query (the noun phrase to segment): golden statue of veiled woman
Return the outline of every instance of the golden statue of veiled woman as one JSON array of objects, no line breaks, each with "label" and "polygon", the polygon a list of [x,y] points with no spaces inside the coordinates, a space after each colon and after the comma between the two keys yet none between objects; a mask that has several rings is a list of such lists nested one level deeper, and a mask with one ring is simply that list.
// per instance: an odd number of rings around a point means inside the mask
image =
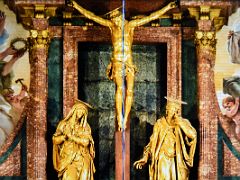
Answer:
[{"label": "golden statue of veiled woman", "polygon": [[95,156],[94,143],[93,139],[91,135],[91,128],[87,122],[88,108],[91,108],[91,106],[84,102],[77,100],[77,101],[68,114],[67,117],[60,121],[54,134],[52,139],[53,141],[53,161],[54,167],[58,174],[59,179],[66,180],[93,180],[94,176],[95,168],[93,160]]},{"label": "golden statue of veiled woman", "polygon": [[[134,32],[134,28],[141,26],[159,18],[163,15],[168,11],[176,7],[176,2],[171,2],[167,5],[159,10],[156,11],[145,17],[128,21],[124,19],[122,13],[117,9],[114,10],[107,14],[109,14],[110,19],[100,17],[89,11],[85,9],[76,2],[74,0],[70,0],[74,8],[78,10],[81,14],[90,19],[103,26],[109,27],[111,35],[113,50],[111,61],[107,68],[107,74],[108,78],[114,81],[116,85],[115,101],[116,107],[116,117],[118,124],[118,130],[122,131],[126,127],[133,100],[134,79],[136,70],[136,68],[133,62],[132,53],[132,47]],[[123,97],[123,91],[126,90],[125,97]],[[126,83],[126,89],[124,89],[124,84],[124,80]],[[124,115],[122,114],[123,108],[124,103]]]},{"label": "golden statue of veiled woman", "polygon": [[159,119],[154,126],[153,133],[150,138],[150,142],[148,144],[144,149],[143,157],[139,160],[134,163],[135,169],[142,169],[142,166],[146,164],[149,158],[151,159],[151,163],[149,166],[149,180],[187,180],[189,176],[189,167],[193,167],[193,160],[196,146],[197,138],[197,134],[195,129],[193,128],[188,120],[181,117],[179,112],[181,105],[181,101],[175,100],[169,97],[166,108],[166,116]]}]

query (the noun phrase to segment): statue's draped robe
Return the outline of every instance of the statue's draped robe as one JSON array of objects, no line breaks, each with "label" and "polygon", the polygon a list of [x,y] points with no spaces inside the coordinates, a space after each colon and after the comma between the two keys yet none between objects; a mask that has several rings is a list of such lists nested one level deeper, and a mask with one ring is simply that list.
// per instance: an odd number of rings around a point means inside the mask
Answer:
[{"label": "statue's draped robe", "polygon": [[[188,179],[189,171],[187,165],[192,166],[193,158],[189,158],[189,154],[188,154],[185,146],[185,142],[183,138],[183,134],[181,128],[178,126],[170,126],[164,117],[160,118],[154,126],[153,134],[150,138],[150,142],[145,148],[144,153],[148,153],[151,158],[151,163],[149,166],[149,179],[152,180],[177,180],[175,179],[181,180]],[[185,121],[190,124],[188,120],[182,118],[182,121]],[[190,146],[197,146],[194,143]]]},{"label": "statue's draped robe", "polygon": [[[89,146],[85,147],[73,141],[65,141],[61,144],[57,145],[53,143],[53,161],[54,167],[58,172],[58,176],[62,178],[62,180],[69,180],[69,179],[65,173],[67,169],[73,167],[77,169],[78,173],[78,177],[76,177],[76,180],[92,180],[94,179],[93,175],[95,171],[95,168],[93,160],[94,156],[94,145],[89,125],[87,123],[87,128],[86,128],[89,133],[85,135],[81,138],[88,138],[89,140]],[[59,123],[56,133],[60,133],[58,132],[64,133],[66,126],[68,126],[65,121],[63,121]]]}]

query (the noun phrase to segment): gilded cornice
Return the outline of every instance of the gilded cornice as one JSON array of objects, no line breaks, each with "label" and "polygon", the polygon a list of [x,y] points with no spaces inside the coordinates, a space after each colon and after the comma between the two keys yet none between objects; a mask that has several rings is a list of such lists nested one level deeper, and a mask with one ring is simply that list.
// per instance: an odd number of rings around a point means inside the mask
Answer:
[{"label": "gilded cornice", "polygon": [[188,9],[190,16],[196,19],[196,21],[211,21],[212,23],[212,29],[214,29],[216,31],[220,30],[225,23],[225,17],[222,17],[221,14],[222,8],[214,8],[210,6],[206,5],[201,5],[198,7],[188,7]]},{"label": "gilded cornice", "polygon": [[61,0],[47,0],[49,1],[43,0],[6,0],[5,2],[9,7],[12,10],[16,13],[17,19],[19,23],[23,24],[23,26],[27,29],[33,29],[33,23],[32,18],[47,19],[56,16],[56,9],[65,5],[65,1]]}]

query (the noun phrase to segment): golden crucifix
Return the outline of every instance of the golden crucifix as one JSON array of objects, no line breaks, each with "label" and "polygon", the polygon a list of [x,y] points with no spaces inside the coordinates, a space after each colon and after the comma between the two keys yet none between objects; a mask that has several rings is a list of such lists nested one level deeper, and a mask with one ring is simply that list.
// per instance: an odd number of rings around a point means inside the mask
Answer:
[{"label": "golden crucifix", "polygon": [[[118,125],[118,130],[122,131],[126,126],[128,118],[131,108],[133,100],[133,96],[134,80],[136,69],[135,65],[133,64],[132,51],[132,45],[135,26],[136,27],[143,25],[157,19],[171,9],[176,8],[176,3],[174,2],[169,3],[169,4],[156,12],[152,13],[148,16],[142,18],[129,21],[125,20],[121,12],[117,9],[110,12],[109,15],[110,19],[105,19],[85,9],[78,4],[74,1],[72,1],[73,7],[86,17],[92,20],[101,25],[109,27],[111,32],[111,36],[113,48],[113,54],[110,63],[107,68],[107,75],[110,79],[114,81],[116,85],[115,103],[116,109],[116,113]],[[124,80],[126,83],[125,99],[123,96],[124,84]],[[124,116],[122,113],[123,104],[124,106]]]}]

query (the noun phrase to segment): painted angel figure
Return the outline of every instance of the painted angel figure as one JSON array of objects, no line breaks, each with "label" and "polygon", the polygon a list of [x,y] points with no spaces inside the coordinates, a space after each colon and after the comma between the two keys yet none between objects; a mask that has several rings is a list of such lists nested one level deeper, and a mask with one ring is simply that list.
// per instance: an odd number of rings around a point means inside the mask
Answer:
[{"label": "painted angel figure", "polygon": [[[231,62],[236,64],[240,64],[240,19],[238,18],[233,24],[230,31],[229,30],[228,37],[228,52],[231,58]],[[238,8],[238,16],[240,15],[240,11]]]},{"label": "painted angel figure", "polygon": [[224,98],[222,102],[222,105],[224,109],[223,115],[227,116],[228,117],[234,122],[235,126],[235,133],[238,140],[240,141],[240,112],[239,101],[239,97],[235,98],[231,96],[228,96]]}]

